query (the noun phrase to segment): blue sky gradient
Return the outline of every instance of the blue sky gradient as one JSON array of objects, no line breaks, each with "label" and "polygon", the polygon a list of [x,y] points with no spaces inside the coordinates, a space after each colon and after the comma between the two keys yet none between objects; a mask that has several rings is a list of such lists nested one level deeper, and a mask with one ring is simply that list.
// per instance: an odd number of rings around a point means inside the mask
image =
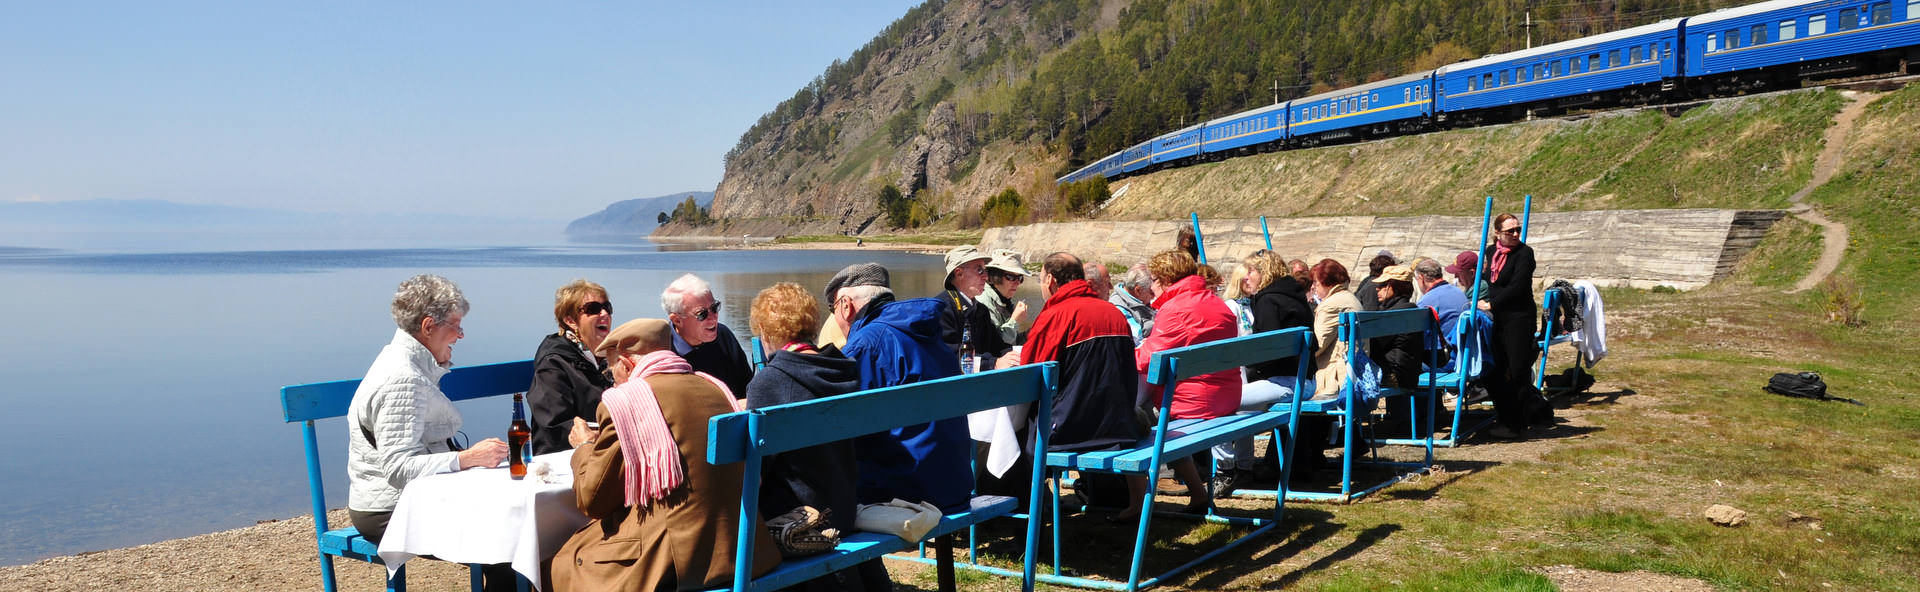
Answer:
[{"label": "blue sky gradient", "polygon": [[722,156],[754,120],[900,16],[917,1],[552,3],[458,2],[40,2],[5,0],[0,17],[0,201],[142,199],[336,213],[457,214],[564,220],[589,214],[616,200],[713,189],[722,176]]}]

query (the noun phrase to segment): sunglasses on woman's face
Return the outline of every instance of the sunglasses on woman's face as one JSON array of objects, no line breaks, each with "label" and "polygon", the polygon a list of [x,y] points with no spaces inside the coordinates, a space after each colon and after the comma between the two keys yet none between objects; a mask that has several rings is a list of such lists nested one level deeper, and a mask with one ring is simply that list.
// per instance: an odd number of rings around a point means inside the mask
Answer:
[{"label": "sunglasses on woman's face", "polygon": [[603,302],[595,301],[585,303],[581,309],[583,314],[588,315],[597,315],[603,312],[612,314],[613,308],[610,302]]},{"label": "sunglasses on woman's face", "polygon": [[722,303],[716,300],[710,307],[703,308],[694,310],[689,313],[696,321],[706,321],[710,316],[717,315],[720,311]]}]

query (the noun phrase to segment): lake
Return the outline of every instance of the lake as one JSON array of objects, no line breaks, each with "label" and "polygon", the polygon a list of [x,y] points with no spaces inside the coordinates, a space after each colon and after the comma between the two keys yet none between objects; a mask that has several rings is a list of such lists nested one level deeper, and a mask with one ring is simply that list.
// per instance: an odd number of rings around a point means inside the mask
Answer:
[{"label": "lake", "polygon": [[[424,248],[404,246],[405,238],[382,241],[290,241],[261,236],[245,241],[181,237],[95,237],[71,244],[0,244],[0,312],[6,320],[0,332],[0,428],[13,448],[0,465],[0,565],[15,565],[50,556],[136,545],[310,513],[299,425],[282,422],[277,389],[283,385],[360,377],[395,330],[387,309],[395,285],[412,274],[436,273],[457,281],[472,304],[453,363],[468,365],[530,358],[542,338],[556,330],[551,310],[555,288],[578,277],[604,284],[616,306],[615,323],[642,317],[664,317],[657,295],[680,273],[695,272],[710,281],[723,306],[723,321],[747,339],[747,305],[760,288],[791,280],[818,292],[833,272],[848,264],[876,260],[890,269],[895,290],[904,297],[933,295],[940,281],[941,257],[888,252],[668,250],[651,245],[581,245],[523,240],[502,246],[455,239]],[[345,424],[330,419],[318,425],[330,505],[345,505]],[[501,398],[460,404],[469,438],[504,437],[511,403]],[[1031,281],[1022,296],[1038,309]]]}]

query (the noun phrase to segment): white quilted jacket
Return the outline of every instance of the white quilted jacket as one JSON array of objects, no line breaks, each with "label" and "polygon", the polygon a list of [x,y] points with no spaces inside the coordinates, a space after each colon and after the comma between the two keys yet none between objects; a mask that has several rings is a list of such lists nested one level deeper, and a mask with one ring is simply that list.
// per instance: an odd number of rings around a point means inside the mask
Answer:
[{"label": "white quilted jacket", "polygon": [[[431,474],[459,470],[457,454],[446,442],[460,430],[462,419],[450,400],[439,390],[438,381],[449,371],[436,363],[430,351],[412,336],[397,328],[392,342],[382,349],[353,396],[347,415],[349,450],[349,509],[365,512],[393,511],[404,486],[413,479]],[[372,433],[375,443],[368,443],[363,427]]]}]

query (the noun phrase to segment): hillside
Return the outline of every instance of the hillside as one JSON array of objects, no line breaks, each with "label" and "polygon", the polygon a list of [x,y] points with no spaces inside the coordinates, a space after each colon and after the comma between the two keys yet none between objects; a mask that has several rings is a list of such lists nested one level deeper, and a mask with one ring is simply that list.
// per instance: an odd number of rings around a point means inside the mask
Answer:
[{"label": "hillside", "polygon": [[1089,160],[1186,124],[1283,100],[1487,54],[1566,39],[1737,4],[1738,0],[1580,0],[1533,7],[1533,28],[1525,26],[1526,0],[1422,0],[1333,4],[1288,0],[931,0],[913,9],[850,57],[835,64],[751,126],[727,156],[725,177],[716,190],[714,214],[726,222],[719,229],[665,229],[669,233],[730,233],[747,228],[766,234],[885,231],[876,197],[882,186],[893,184],[909,198],[909,225],[978,226],[977,210],[990,196],[1010,187],[1024,195],[1033,220],[1056,215],[1054,177]]},{"label": "hillside", "polygon": [[567,225],[565,232],[571,240],[630,240],[650,234],[660,223],[659,215],[666,214],[670,215],[676,207],[691,196],[700,207],[706,207],[713,201],[713,192],[682,192],[663,196],[631,199],[613,203],[600,211],[574,220]]}]

